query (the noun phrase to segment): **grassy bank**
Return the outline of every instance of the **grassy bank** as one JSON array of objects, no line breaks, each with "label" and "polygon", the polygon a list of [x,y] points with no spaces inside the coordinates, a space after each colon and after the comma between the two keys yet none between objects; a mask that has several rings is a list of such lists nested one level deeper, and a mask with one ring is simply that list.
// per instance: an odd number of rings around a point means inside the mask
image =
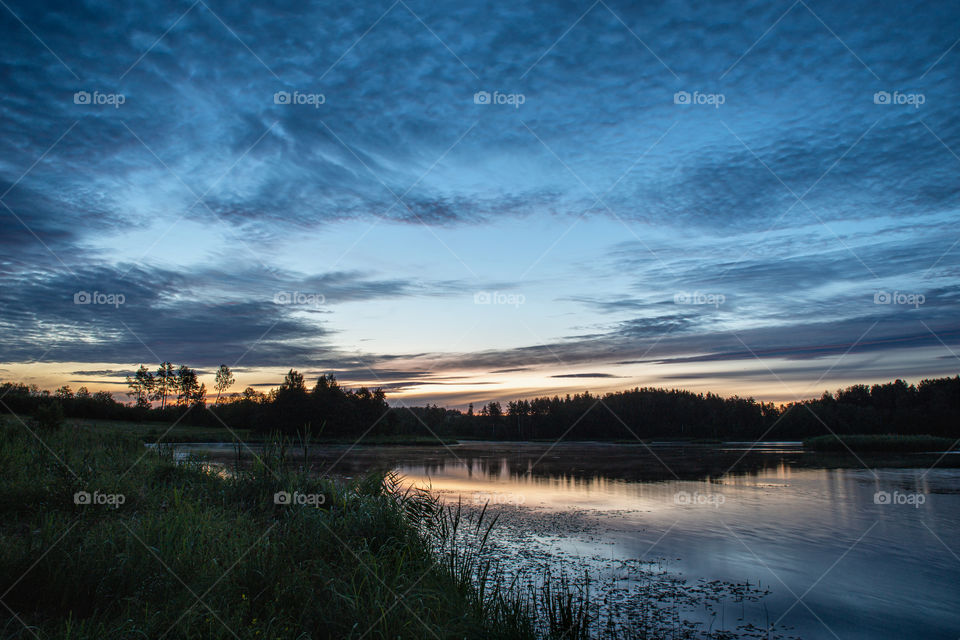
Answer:
[{"label": "grassy bank", "polygon": [[66,420],[67,427],[79,428],[103,436],[126,435],[148,443],[215,442],[232,442],[238,438],[245,442],[261,442],[263,438],[245,429],[229,429],[222,427],[203,427],[181,424],[173,424],[158,422],[142,422],[114,420],[70,418]]},{"label": "grassy bank", "polygon": [[[403,494],[389,477],[373,476],[347,485],[309,476],[284,460],[282,448],[269,446],[254,468],[219,475],[201,462],[175,464],[167,450],[147,451],[136,437],[75,426],[32,434],[19,422],[8,418],[0,427],[0,592],[8,609],[0,609],[0,638],[117,639],[148,638],[229,639],[535,637],[528,605],[489,579],[481,592],[475,577],[487,569],[469,552],[450,543],[449,518],[427,493]],[[291,504],[276,504],[275,493],[288,492]]]},{"label": "grassy bank", "polygon": [[829,435],[810,438],[803,441],[804,448],[816,451],[833,452],[890,452],[894,453],[907,452],[937,452],[950,450],[955,440],[927,435],[899,435],[885,434],[883,435],[845,435],[841,436]]},{"label": "grassy bank", "polygon": [[[165,423],[94,419],[71,419],[66,420],[68,426],[83,428],[102,435],[111,435],[118,434],[129,435],[147,443],[232,442],[238,439],[249,444],[262,443],[271,438],[247,429],[231,429],[224,427],[207,427],[178,424],[172,425]],[[437,446],[457,444],[457,440],[453,438],[438,438],[433,436],[409,435],[366,435],[360,441],[360,445],[419,446]],[[321,435],[310,438],[312,444],[343,444],[352,445],[357,442],[357,438],[345,437],[325,437]]]}]

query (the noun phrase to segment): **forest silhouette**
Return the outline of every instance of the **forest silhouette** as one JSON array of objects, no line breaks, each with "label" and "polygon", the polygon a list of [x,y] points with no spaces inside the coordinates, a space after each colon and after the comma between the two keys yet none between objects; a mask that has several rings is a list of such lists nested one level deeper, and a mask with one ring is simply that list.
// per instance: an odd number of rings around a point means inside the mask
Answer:
[{"label": "forest silhouette", "polygon": [[321,375],[309,389],[303,374],[291,368],[277,388],[264,392],[248,387],[241,393],[224,394],[234,381],[232,372],[224,365],[216,372],[216,398],[210,399],[195,370],[162,362],[155,374],[143,366],[127,381],[131,402],[123,404],[106,391],[91,393],[83,386],[74,393],[67,385],[51,392],[21,383],[0,383],[0,410],[34,417],[38,424],[56,423],[67,417],[161,422],[251,430],[258,433],[305,434],[354,438],[389,435],[460,437],[501,440],[589,440],[625,440],[653,438],[760,440],[799,439],[828,434],[926,434],[949,437],[960,437],[960,376],[921,380],[916,386],[900,380],[870,386],[859,383],[815,398],[780,405],[741,397],[659,388],[637,388],[598,395],[589,393],[515,400],[504,405],[494,400],[475,410],[472,404],[465,411],[432,405],[421,406],[389,405],[383,389],[344,388],[332,374]]}]

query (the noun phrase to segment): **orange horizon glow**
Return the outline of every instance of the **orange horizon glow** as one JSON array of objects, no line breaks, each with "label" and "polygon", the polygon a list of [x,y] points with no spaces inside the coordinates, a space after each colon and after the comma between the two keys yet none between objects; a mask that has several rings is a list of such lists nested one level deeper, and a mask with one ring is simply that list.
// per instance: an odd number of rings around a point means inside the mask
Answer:
[{"label": "orange horizon glow", "polygon": [[[391,406],[411,406],[435,404],[454,409],[465,409],[472,403],[477,412],[486,402],[497,401],[503,403],[513,400],[570,395],[587,392],[597,395],[646,387],[714,394],[726,397],[735,396],[779,404],[818,397],[823,393],[856,384],[872,384],[888,382],[898,377],[914,384],[925,378],[940,375],[886,376],[879,374],[861,377],[839,376],[814,381],[782,378],[769,373],[731,379],[717,366],[707,371],[702,362],[684,365],[645,365],[641,372],[636,365],[606,366],[602,368],[617,377],[557,377],[571,374],[568,366],[498,374],[485,371],[448,370],[405,381],[377,379],[375,371],[365,377],[337,376],[338,382],[346,388],[383,388]],[[83,385],[91,392],[108,391],[120,402],[128,402],[126,379],[119,374],[125,370],[132,374],[139,365],[121,367],[114,363],[16,363],[0,365],[0,380],[34,385],[52,392],[63,385],[69,385],[74,392]],[[236,383],[221,396],[221,400],[250,387],[263,392],[279,386],[287,368],[239,368],[235,370]],[[216,397],[213,387],[215,373],[212,369],[199,375],[199,380],[207,385],[207,403],[212,403]],[[774,372],[786,363],[770,359],[766,364]],[[88,371],[90,375],[78,375],[77,371]],[[110,376],[92,373],[110,371]],[[311,388],[314,380],[308,377],[307,384]]]}]

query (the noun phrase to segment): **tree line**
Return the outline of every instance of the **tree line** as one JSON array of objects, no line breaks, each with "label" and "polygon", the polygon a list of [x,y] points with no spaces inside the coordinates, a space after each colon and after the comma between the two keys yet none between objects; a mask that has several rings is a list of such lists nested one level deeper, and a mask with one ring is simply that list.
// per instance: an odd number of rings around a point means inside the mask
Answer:
[{"label": "tree line", "polygon": [[143,364],[126,380],[129,404],[120,403],[106,390],[92,394],[83,386],[75,394],[67,384],[52,392],[24,384],[8,382],[0,384],[0,411],[42,418],[41,422],[54,424],[66,417],[166,422],[198,426],[226,426],[232,429],[251,429],[262,433],[311,434],[346,436],[367,432],[378,435],[391,432],[396,419],[390,412],[383,389],[348,389],[341,386],[332,374],[321,375],[309,390],[303,373],[290,369],[279,386],[264,393],[248,386],[242,393],[226,393],[235,383],[234,372],[225,364],[216,370],[214,385],[215,396],[210,397],[196,370],[186,366],[163,362],[154,371]]},{"label": "tree line", "polygon": [[483,404],[477,412],[471,404],[465,412],[430,405],[397,411],[397,431],[411,434],[467,437],[500,440],[562,439],[569,440],[626,440],[657,438],[760,440],[795,440],[825,434],[926,434],[960,438],[960,376],[921,380],[916,386],[899,379],[884,384],[850,386],[809,400],[779,404],[738,397],[660,388],[638,388],[599,395],[589,393],[515,400],[504,405],[496,401]]},{"label": "tree line", "polygon": [[208,405],[207,390],[194,369],[165,362],[154,371],[142,365],[127,381],[130,404],[119,403],[106,391],[91,392],[84,386],[75,393],[66,385],[52,392],[18,383],[0,383],[0,410],[28,415],[58,416],[175,422],[187,425],[245,428],[260,432],[305,433],[357,438],[363,435],[413,435],[508,440],[565,440],[674,438],[755,440],[797,439],[826,434],[926,434],[949,437],[960,437],[960,376],[921,380],[916,386],[901,380],[875,385],[853,385],[812,399],[778,405],[747,398],[660,388],[639,388],[597,395],[586,392],[578,394],[486,403],[476,410],[472,404],[464,411],[432,405],[390,408],[383,389],[344,389],[332,374],[321,374],[310,388],[302,373],[290,369],[279,386],[263,392],[248,386],[243,392],[226,394],[236,380],[232,371],[224,364],[216,371],[212,402]]},{"label": "tree line", "polygon": [[304,375],[291,368],[279,386],[264,393],[248,387],[240,394],[211,408],[211,411],[232,427],[249,428],[259,432],[306,433],[317,435],[342,437],[359,436],[365,433],[378,435],[392,432],[394,421],[383,390],[364,387],[348,389],[341,386],[333,374],[325,374],[318,377],[314,385],[308,389]]}]

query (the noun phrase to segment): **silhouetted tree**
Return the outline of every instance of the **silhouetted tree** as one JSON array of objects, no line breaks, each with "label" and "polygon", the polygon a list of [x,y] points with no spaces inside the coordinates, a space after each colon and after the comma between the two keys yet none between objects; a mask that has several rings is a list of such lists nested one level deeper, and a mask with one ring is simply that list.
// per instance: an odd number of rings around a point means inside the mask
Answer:
[{"label": "silhouetted tree", "polygon": [[177,371],[175,379],[175,388],[177,392],[177,404],[181,406],[187,406],[196,402],[200,386],[196,371],[190,368],[185,365],[181,365]]},{"label": "silhouetted tree", "polygon": [[297,371],[290,369],[280,386],[278,391],[282,393],[306,393],[306,387],[303,375]]},{"label": "silhouetted tree", "polygon": [[224,364],[221,364],[217,372],[215,380],[215,388],[217,391],[217,395],[215,404],[219,404],[221,394],[234,384],[235,380],[232,372],[228,366]]},{"label": "silhouetted tree", "polygon": [[173,365],[169,362],[163,362],[158,369],[155,378],[155,389],[153,399],[161,402],[161,410],[165,409],[167,395],[174,392],[176,385],[176,374]]},{"label": "silhouetted tree", "polygon": [[141,365],[132,378],[128,376],[126,379],[127,384],[130,390],[128,394],[135,399],[135,406],[139,408],[150,408],[150,400],[153,394],[155,385],[155,379],[152,373],[148,370],[146,366]]}]

